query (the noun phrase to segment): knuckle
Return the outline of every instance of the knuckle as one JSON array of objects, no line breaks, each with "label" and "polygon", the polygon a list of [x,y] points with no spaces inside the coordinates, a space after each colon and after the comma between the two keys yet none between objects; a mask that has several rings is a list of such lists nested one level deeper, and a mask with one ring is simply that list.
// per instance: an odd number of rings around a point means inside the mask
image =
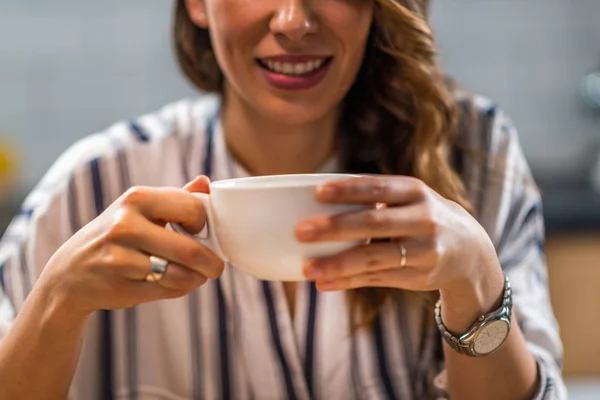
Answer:
[{"label": "knuckle", "polygon": [[389,193],[390,189],[390,185],[388,181],[388,180],[380,178],[374,178],[372,182],[371,187],[372,194],[376,196],[377,197],[384,197]]},{"label": "knuckle", "polygon": [[426,183],[421,180],[416,178],[412,178],[412,190],[415,194],[415,197],[420,200],[424,200],[427,198],[429,191],[429,187]]},{"label": "knuckle", "polygon": [[106,235],[109,240],[117,240],[135,235],[136,224],[132,222],[132,215],[129,211],[124,209],[121,209],[116,212],[109,228]]},{"label": "knuckle", "polygon": [[442,259],[447,255],[447,247],[440,241],[436,240],[435,243],[434,247],[435,249],[435,253],[440,261]]},{"label": "knuckle", "polygon": [[432,236],[436,236],[438,232],[439,229],[435,221],[428,219],[424,221],[424,225],[425,231],[428,234]]},{"label": "knuckle", "polygon": [[381,266],[382,264],[381,253],[378,251],[376,251],[368,246],[367,247],[365,251],[365,255],[366,265],[370,268],[377,268]]},{"label": "knuckle", "polygon": [[143,203],[147,199],[149,194],[147,188],[140,186],[134,186],[126,191],[121,197],[121,202],[123,205],[130,206],[137,205]]},{"label": "knuckle", "polygon": [[389,218],[384,216],[382,212],[371,211],[366,214],[364,223],[367,228],[371,230],[380,230],[386,227],[389,222]]},{"label": "knuckle", "polygon": [[443,247],[440,243],[436,242],[436,243],[432,244],[431,259],[432,257],[432,264],[435,265],[439,264],[443,257],[444,251]]},{"label": "knuckle", "polygon": [[113,285],[120,280],[121,276],[122,267],[126,262],[125,251],[120,246],[108,244],[104,244],[98,248],[97,252],[92,256],[88,265],[88,272],[96,277],[100,277],[104,280],[106,284]]},{"label": "knuckle", "polygon": [[436,218],[432,210],[428,207],[423,207],[421,213],[421,217],[422,225],[426,233],[430,234],[435,236],[438,232],[439,228],[437,223]]},{"label": "knuckle", "polygon": [[185,265],[189,267],[198,265],[198,264],[203,262],[204,257],[203,250],[200,244],[196,243],[192,243],[194,244],[184,246],[180,254]]},{"label": "knuckle", "polygon": [[106,267],[115,268],[120,266],[124,264],[124,253],[123,249],[118,246],[114,245],[106,245],[101,248],[99,258],[101,265]]},{"label": "knuckle", "polygon": [[436,269],[432,269],[422,275],[424,280],[423,284],[427,289],[431,288],[435,288],[437,287],[438,275]]}]

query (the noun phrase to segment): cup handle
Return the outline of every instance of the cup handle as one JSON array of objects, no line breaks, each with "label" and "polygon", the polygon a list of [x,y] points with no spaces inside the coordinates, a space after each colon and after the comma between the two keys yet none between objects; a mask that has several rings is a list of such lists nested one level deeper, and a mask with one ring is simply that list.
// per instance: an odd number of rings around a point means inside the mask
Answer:
[{"label": "cup handle", "polygon": [[174,231],[192,238],[207,247],[220,258],[224,261],[228,261],[219,244],[214,231],[215,221],[211,200],[209,195],[205,193],[194,192],[193,195],[202,201],[207,213],[207,220],[203,231],[198,234],[191,234],[178,224],[174,223],[170,224]]}]

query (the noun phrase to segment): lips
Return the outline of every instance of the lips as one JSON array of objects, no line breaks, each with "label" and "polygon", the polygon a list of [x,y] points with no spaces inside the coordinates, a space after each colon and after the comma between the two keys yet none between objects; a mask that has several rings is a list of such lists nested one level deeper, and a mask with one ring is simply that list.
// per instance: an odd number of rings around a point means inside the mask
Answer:
[{"label": "lips", "polygon": [[263,67],[268,69],[273,72],[293,76],[299,76],[309,74],[321,68],[325,63],[327,59],[322,59],[318,60],[314,60],[305,62],[296,62],[298,63],[276,61],[270,60],[259,60],[259,62]]},{"label": "lips", "polygon": [[317,85],[326,75],[333,57],[329,56],[305,55],[282,55],[273,57],[259,58],[256,61],[260,68],[268,83],[279,89],[294,90],[307,89]]}]

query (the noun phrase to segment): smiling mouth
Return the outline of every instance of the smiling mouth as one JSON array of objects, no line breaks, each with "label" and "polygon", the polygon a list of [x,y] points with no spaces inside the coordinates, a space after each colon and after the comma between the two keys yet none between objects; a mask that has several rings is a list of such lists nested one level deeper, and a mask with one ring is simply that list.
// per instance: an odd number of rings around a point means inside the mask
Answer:
[{"label": "smiling mouth", "polygon": [[333,57],[329,57],[325,58],[321,58],[302,62],[286,62],[267,59],[257,59],[258,64],[263,68],[274,73],[289,76],[304,76],[312,74],[326,67]]}]

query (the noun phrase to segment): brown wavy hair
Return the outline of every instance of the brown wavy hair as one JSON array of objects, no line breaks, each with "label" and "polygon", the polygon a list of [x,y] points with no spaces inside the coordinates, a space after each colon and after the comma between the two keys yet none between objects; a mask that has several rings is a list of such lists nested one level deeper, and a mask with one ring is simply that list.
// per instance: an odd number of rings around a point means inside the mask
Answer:
[{"label": "brown wavy hair", "polygon": [[[339,137],[342,165],[347,172],[406,175],[417,177],[443,196],[471,210],[465,187],[450,161],[457,133],[459,109],[452,86],[445,78],[438,65],[436,49],[431,28],[428,22],[429,0],[375,0],[375,11],[363,63],[355,81],[344,101]],[[208,31],[198,27],[191,21],[183,0],[178,0],[175,5],[174,30],[174,46],[181,69],[196,87],[204,91],[221,92],[223,85],[223,75],[214,55]],[[351,291],[350,298],[354,309],[363,316],[362,321],[372,321],[388,297],[396,291],[389,289],[365,288]]]}]

